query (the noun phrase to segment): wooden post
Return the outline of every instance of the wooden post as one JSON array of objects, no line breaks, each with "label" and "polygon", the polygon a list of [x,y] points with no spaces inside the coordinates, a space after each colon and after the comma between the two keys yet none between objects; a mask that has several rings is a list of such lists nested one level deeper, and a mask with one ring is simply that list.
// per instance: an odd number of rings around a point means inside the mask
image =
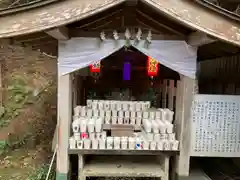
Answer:
[{"label": "wooden post", "polygon": [[66,74],[68,75],[59,76],[58,83],[58,142],[57,147],[58,145],[57,156],[57,171],[56,180],[68,180],[69,166],[68,143],[69,142],[70,132],[70,127],[72,116],[72,81],[71,74]]},{"label": "wooden post", "polygon": [[2,83],[3,79],[2,65],[2,61],[0,59],[0,107],[3,106],[3,81]]},{"label": "wooden post", "polygon": [[189,77],[188,77],[181,75],[181,79],[177,87],[176,109],[176,118],[175,122],[176,132],[177,137],[180,142],[180,153],[175,159],[175,169],[173,170],[175,175],[176,180],[182,180],[189,175],[190,154],[191,144],[191,110],[195,87],[195,80]]},{"label": "wooden post", "polygon": [[78,174],[78,180],[86,180],[86,177],[82,174],[84,173],[82,173],[85,161],[84,157],[85,159],[84,155],[80,154],[78,156],[79,160],[78,158],[79,161],[78,162],[79,173],[78,171],[79,176]]}]

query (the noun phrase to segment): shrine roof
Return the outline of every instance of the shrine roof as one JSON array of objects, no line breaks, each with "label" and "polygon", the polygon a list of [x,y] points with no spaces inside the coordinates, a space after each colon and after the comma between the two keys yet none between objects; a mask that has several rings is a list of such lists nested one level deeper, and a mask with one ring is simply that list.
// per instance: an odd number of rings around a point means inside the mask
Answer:
[{"label": "shrine roof", "polygon": [[[127,0],[66,0],[53,3],[48,5],[30,9],[10,14],[1,15],[0,20],[1,25],[0,28],[0,38],[5,38],[39,32],[53,28],[67,25],[76,22],[120,4]],[[204,32],[212,36],[230,43],[240,46],[240,24],[235,21],[221,15],[217,13],[200,6],[196,3],[183,0],[140,0],[147,5],[149,5],[165,15],[192,29]]]}]

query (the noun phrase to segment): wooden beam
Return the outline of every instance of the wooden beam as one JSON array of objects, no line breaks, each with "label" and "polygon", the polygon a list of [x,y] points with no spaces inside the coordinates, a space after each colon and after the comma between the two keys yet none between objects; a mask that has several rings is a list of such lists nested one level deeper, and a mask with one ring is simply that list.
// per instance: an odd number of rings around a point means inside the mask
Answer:
[{"label": "wooden beam", "polygon": [[[71,38],[72,37],[91,37],[100,38],[100,34],[99,31],[94,31],[90,32],[84,31],[79,31],[79,29],[69,29]],[[186,40],[186,37],[176,35],[172,35],[156,34],[152,34],[152,39],[155,40]],[[119,32],[119,38],[121,39],[125,39],[125,35],[124,33],[127,27],[125,27],[121,29],[105,29],[104,31],[106,34],[106,38],[114,39],[113,38],[113,31],[116,30]],[[145,32],[143,31],[144,36],[146,36],[148,31]],[[135,37],[134,35],[133,37]]]},{"label": "wooden beam", "polygon": [[69,170],[69,161],[68,148],[70,133],[70,128],[72,116],[72,75],[70,74],[66,74],[68,75],[59,76],[58,81],[58,121],[57,125],[58,129],[57,144],[58,147],[57,152],[57,176],[66,177],[62,179],[64,179],[68,176]]},{"label": "wooden beam", "polygon": [[2,62],[0,58],[0,107],[3,106],[3,83],[2,85],[3,79],[3,75],[2,68],[3,60]]},{"label": "wooden beam", "polygon": [[136,6],[138,2],[138,0],[127,0],[126,3],[127,6]]},{"label": "wooden beam", "polygon": [[45,32],[52,37],[58,40],[68,40],[69,38],[68,28],[64,26],[65,27],[61,27],[53,29],[46,31]]},{"label": "wooden beam", "polygon": [[192,33],[188,36],[187,41],[187,43],[192,46],[197,47],[208,44],[212,43],[216,41],[217,40],[213,38],[206,34],[202,32],[197,31]]}]

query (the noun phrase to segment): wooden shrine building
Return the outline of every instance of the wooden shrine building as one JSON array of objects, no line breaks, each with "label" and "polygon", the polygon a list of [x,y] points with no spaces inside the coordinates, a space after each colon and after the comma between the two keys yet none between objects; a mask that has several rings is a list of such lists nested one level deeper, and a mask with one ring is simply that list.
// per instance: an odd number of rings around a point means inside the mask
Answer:
[{"label": "wooden shrine building", "polygon": [[[114,40],[125,40],[126,33],[127,28],[134,37],[141,29],[141,37],[145,41],[150,31],[151,33],[149,42],[151,47],[151,41],[180,41],[186,43],[185,48],[196,53],[195,62],[190,62],[196,65],[189,75],[184,71],[177,71],[178,64],[174,70],[179,73],[179,83],[176,94],[176,118],[175,123],[177,130],[177,135],[180,142],[180,147],[179,154],[175,154],[174,173],[178,180],[182,180],[189,175],[189,171],[191,142],[191,108],[194,96],[197,92],[197,61],[203,59],[207,59],[240,53],[240,23],[235,20],[206,8],[193,1],[179,0],[70,0],[46,0],[26,7],[22,6],[5,11],[0,11],[0,38],[5,42],[31,48],[53,56],[59,56],[60,61],[61,48],[66,47],[69,53],[75,53],[80,46],[73,46],[72,50],[70,42],[78,38],[92,38],[104,40],[109,38],[113,39],[113,32],[117,32],[117,38]],[[75,72],[66,70],[58,78],[58,117],[57,166],[57,180],[67,180],[69,171],[69,156],[68,147],[74,97],[72,93],[74,90],[73,77]],[[80,171],[83,164],[83,156],[79,155]],[[86,66],[92,63],[90,60],[82,66]],[[105,57],[113,53],[114,51],[103,56]],[[167,172],[168,168],[166,163],[165,171]],[[101,37],[104,31],[105,38]],[[166,175],[164,180],[167,180],[168,175]],[[79,69],[75,67],[74,71]]]}]

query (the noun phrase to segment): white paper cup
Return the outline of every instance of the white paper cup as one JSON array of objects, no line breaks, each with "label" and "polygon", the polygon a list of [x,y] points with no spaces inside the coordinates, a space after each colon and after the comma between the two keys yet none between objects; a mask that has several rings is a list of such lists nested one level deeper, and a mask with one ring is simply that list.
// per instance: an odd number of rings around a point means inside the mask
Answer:
[{"label": "white paper cup", "polygon": [[153,133],[158,134],[159,132],[159,128],[158,124],[154,119],[152,122],[152,127]]},{"label": "white paper cup", "polygon": [[80,116],[81,108],[81,106],[76,106],[74,109],[74,116]]},{"label": "white paper cup", "polygon": [[138,118],[142,118],[143,116],[143,112],[141,111],[137,111],[137,116]]},{"label": "white paper cup", "polygon": [[121,149],[125,149],[124,150],[128,149],[128,141],[127,137],[121,137]]},{"label": "white paper cup", "polygon": [[141,107],[141,103],[139,102],[137,102],[136,105],[135,109],[136,107],[136,111],[141,111],[142,110]]},{"label": "white paper cup", "polygon": [[149,117],[149,112],[148,111],[144,111],[143,113],[143,117],[144,119],[148,119]]},{"label": "white paper cup", "polygon": [[163,141],[163,149],[167,151],[170,150],[170,142],[168,140],[164,140],[166,141]]},{"label": "white paper cup", "polygon": [[122,111],[118,111],[118,117],[124,118],[122,117],[124,117],[124,112]]},{"label": "white paper cup", "polygon": [[117,110],[112,110],[112,117],[118,117],[118,113]]},{"label": "white paper cup", "polygon": [[156,118],[155,115],[155,111],[150,111],[149,114],[149,118],[151,119],[155,119]]},{"label": "white paper cup", "polygon": [[144,140],[143,143],[143,149],[145,150],[149,150],[149,145],[150,147],[149,143],[150,144],[148,140]]},{"label": "white paper cup", "polygon": [[80,116],[83,117],[85,117],[87,113],[87,111],[86,107],[82,107],[80,112]]},{"label": "white paper cup", "polygon": [[93,110],[91,109],[87,109],[87,117],[90,118],[93,116]]},{"label": "white paper cup", "polygon": [[166,134],[160,134],[160,139],[163,140],[168,140],[168,135]]},{"label": "white paper cup", "polygon": [[118,117],[118,124],[123,124],[123,118],[122,117]]},{"label": "white paper cup", "polygon": [[156,141],[151,141],[150,146],[150,150],[156,150],[156,145],[157,145]]},{"label": "white paper cup", "polygon": [[117,119],[117,117],[112,117],[112,124],[117,124],[118,117]]},{"label": "white paper cup", "polygon": [[88,133],[92,133],[95,132],[95,123],[94,119],[90,119],[87,125],[87,127]]},{"label": "white paper cup", "polygon": [[105,124],[110,124],[111,122],[111,117],[107,116],[105,118]]},{"label": "white paper cup", "polygon": [[130,111],[130,117],[132,118],[136,118],[136,112],[134,111]]},{"label": "white paper cup", "polygon": [[96,110],[93,110],[93,117],[97,117],[96,118],[100,116],[100,113],[98,109],[94,109]]},{"label": "white paper cup", "polygon": [[78,123],[80,123],[78,119],[77,119],[73,121],[72,124],[72,129],[73,133],[81,132],[80,131],[80,124]]},{"label": "white paper cup", "polygon": [[92,109],[94,110],[98,109],[98,101],[95,101],[95,99],[92,103]]},{"label": "white paper cup", "polygon": [[130,116],[130,111],[125,111],[124,116],[124,117],[129,118]]},{"label": "white paper cup", "polygon": [[157,144],[157,150],[163,150],[163,141],[158,141]]},{"label": "white paper cup", "polygon": [[136,137],[138,138],[135,139],[136,143],[135,147],[137,150],[141,150],[143,146],[141,138]]},{"label": "white paper cup", "polygon": [[126,116],[123,120],[125,121],[122,123],[126,124],[130,124],[130,119],[127,117]]},{"label": "white paper cup", "polygon": [[130,118],[130,124],[135,125],[136,123],[136,118]]},{"label": "white paper cup", "polygon": [[91,147],[91,140],[89,139],[84,139],[83,141],[84,145],[84,149],[90,149]]},{"label": "white paper cup", "polygon": [[111,101],[110,104],[110,108],[111,110],[115,110],[116,108],[116,102],[115,101]]},{"label": "white paper cup", "polygon": [[135,111],[135,102],[130,102],[129,107],[130,112],[131,111]]},{"label": "white paper cup", "polygon": [[135,138],[129,137],[128,140],[128,146],[130,150],[136,149],[135,148],[136,143]]},{"label": "white paper cup", "polygon": [[136,125],[140,126],[142,123],[142,118],[138,117],[136,119]]},{"label": "white paper cup", "polygon": [[102,137],[100,138],[105,139],[106,139],[107,135],[106,137],[106,131],[103,131],[102,133],[101,131]]},{"label": "white paper cup", "polygon": [[104,109],[106,110],[110,110],[110,102],[109,101],[105,101],[104,104]]},{"label": "white paper cup", "polygon": [[101,132],[102,131],[103,119],[101,118],[97,118],[95,121],[95,132]]},{"label": "white paper cup", "polygon": [[113,145],[114,141],[113,142],[113,137],[107,137],[106,141],[107,139],[106,146],[107,144],[107,149],[113,149]]},{"label": "white paper cup", "polygon": [[101,109],[100,111],[99,109],[100,117],[103,118],[105,117],[105,110]]},{"label": "white paper cup", "polygon": [[76,141],[74,137],[70,137],[69,140],[69,148],[72,149],[76,149]]},{"label": "white paper cup", "polygon": [[99,142],[99,149],[106,149],[106,140],[104,139],[100,139]]},{"label": "white paper cup", "polygon": [[88,108],[92,108],[92,103],[93,101],[89,99],[87,101],[87,106]]},{"label": "white paper cup", "polygon": [[77,140],[77,149],[83,149],[83,140]]},{"label": "white paper cup", "polygon": [[96,133],[89,133],[89,137],[91,140],[96,139]]},{"label": "white paper cup", "polygon": [[176,141],[171,141],[172,145],[171,146],[171,150],[176,151],[179,149],[179,141],[174,140]]},{"label": "white paper cup", "polygon": [[106,110],[105,113],[106,118],[107,117],[111,117],[112,116],[111,112],[112,114],[111,110]]},{"label": "white paper cup", "polygon": [[153,140],[156,141],[160,141],[160,134],[154,134],[154,136]]},{"label": "white paper cup", "polygon": [[98,104],[98,108],[99,110],[103,110],[104,108],[103,102],[101,101],[99,101]]},{"label": "white paper cup", "polygon": [[116,105],[116,107],[117,111],[121,111],[122,109],[122,105],[121,101],[118,101]]},{"label": "white paper cup", "polygon": [[83,118],[80,120],[80,132],[87,132],[87,119]]},{"label": "white paper cup", "polygon": [[161,119],[161,113],[158,109],[155,113],[156,120],[157,119]]},{"label": "white paper cup", "polygon": [[97,139],[93,139],[91,140],[92,142],[92,149],[98,149],[99,141]]},{"label": "white paper cup", "polygon": [[115,149],[119,150],[120,148],[121,141],[120,137],[114,137],[114,149]]},{"label": "white paper cup", "polygon": [[177,140],[176,139],[176,137],[175,133],[171,133],[173,134],[168,134],[168,140],[173,141]]},{"label": "white paper cup", "polygon": [[102,134],[103,133],[99,132],[97,133],[96,134],[96,139],[99,139],[97,140],[102,139]]}]

